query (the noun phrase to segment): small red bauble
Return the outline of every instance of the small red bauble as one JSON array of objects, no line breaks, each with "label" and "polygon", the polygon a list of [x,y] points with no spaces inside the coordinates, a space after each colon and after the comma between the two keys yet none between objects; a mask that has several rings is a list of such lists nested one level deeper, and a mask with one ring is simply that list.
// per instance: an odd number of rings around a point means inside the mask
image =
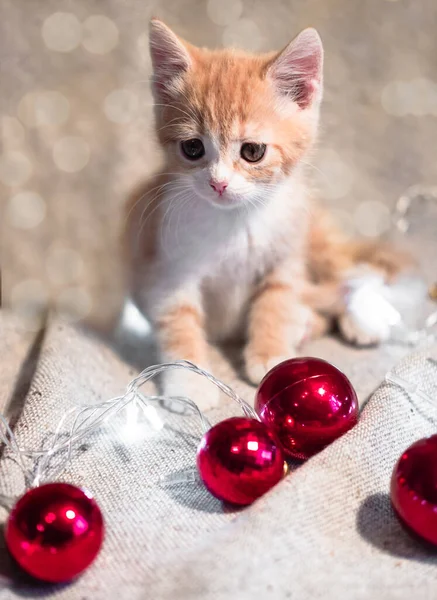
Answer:
[{"label": "small red bauble", "polygon": [[22,568],[33,577],[49,582],[65,582],[77,576],[90,565],[100,550],[104,535],[104,526],[101,511],[89,492],[66,483],[50,483],[30,490],[16,503],[7,522],[5,538],[9,551]]},{"label": "small red bauble", "polygon": [[394,510],[400,520],[410,532],[437,546],[437,434],[432,437],[420,440],[408,448],[401,456],[394,469],[391,482],[391,499]]},{"label": "small red bauble", "polygon": [[262,423],[256,420],[243,417],[236,417],[227,419],[217,424],[204,434],[198,449],[197,458],[198,471],[206,487],[214,496],[223,501],[238,505],[248,505],[265,493],[283,477],[284,471],[284,459],[282,450],[274,434]]},{"label": "small red bauble", "polygon": [[344,374],[328,362],[315,358],[295,358],[283,362],[272,369],[263,379],[256,394],[255,408],[262,421],[276,432],[285,452],[293,458],[305,459],[317,453],[349,430],[356,424],[358,417],[358,400],[352,385]]}]

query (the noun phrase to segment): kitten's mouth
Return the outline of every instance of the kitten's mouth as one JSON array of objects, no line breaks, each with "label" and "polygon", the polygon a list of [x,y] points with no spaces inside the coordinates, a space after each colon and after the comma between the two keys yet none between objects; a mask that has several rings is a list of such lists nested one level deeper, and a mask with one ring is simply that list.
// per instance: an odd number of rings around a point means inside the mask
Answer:
[{"label": "kitten's mouth", "polygon": [[201,189],[194,187],[193,190],[195,194],[200,201],[220,210],[232,210],[242,206],[244,204],[244,200],[241,195],[235,194],[234,192],[227,190],[220,194],[213,194],[208,191],[210,190]]},{"label": "kitten's mouth", "polygon": [[242,204],[241,200],[232,195],[227,192],[213,197],[209,196],[206,199],[210,204],[217,208],[224,210],[230,210],[236,208]]}]

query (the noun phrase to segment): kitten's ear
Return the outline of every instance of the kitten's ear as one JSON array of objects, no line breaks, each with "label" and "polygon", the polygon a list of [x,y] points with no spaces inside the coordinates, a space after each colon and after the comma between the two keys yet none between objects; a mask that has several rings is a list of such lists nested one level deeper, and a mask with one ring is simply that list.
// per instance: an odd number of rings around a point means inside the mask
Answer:
[{"label": "kitten's ear", "polygon": [[304,109],[321,100],[323,83],[323,46],[318,32],[313,28],[304,29],[273,61],[268,68],[268,75],[272,78],[280,93],[293,99],[300,107]]},{"label": "kitten's ear", "polygon": [[175,80],[190,68],[192,60],[185,44],[174,32],[161,21],[157,19],[152,19],[150,23],[149,36],[150,51],[154,75],[153,79],[155,90],[159,95],[164,96],[170,92]]}]

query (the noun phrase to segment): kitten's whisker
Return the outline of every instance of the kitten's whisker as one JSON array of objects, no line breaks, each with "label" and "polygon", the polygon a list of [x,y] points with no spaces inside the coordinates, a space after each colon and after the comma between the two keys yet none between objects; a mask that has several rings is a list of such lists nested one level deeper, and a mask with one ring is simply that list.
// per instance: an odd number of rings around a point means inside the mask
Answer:
[{"label": "kitten's whisker", "polygon": [[179,117],[176,117],[173,119],[168,123],[157,129],[156,128],[156,133],[158,133],[169,128],[171,128],[175,129],[181,126],[181,123]]},{"label": "kitten's whisker", "polygon": [[156,186],[152,189],[148,190],[141,195],[130,208],[126,216],[126,220],[128,219],[131,214],[133,209],[137,206],[137,204],[141,202],[150,194],[156,190],[160,190],[167,186],[175,182],[171,181],[171,182],[167,182]]},{"label": "kitten's whisker", "polygon": [[179,248],[181,245],[179,236],[180,224],[181,216],[185,207],[189,202],[192,196],[188,195],[184,196],[182,194],[182,202],[178,202],[178,218],[176,226],[176,233],[175,231],[176,243]]},{"label": "kitten's whisker", "polygon": [[318,167],[312,163],[306,161],[302,159],[299,161],[303,164],[312,168],[319,173],[325,178],[327,179],[328,177],[328,175]]},{"label": "kitten's whisker", "polygon": [[198,125],[198,121],[197,117],[195,118],[194,114],[191,114],[185,110],[175,105],[171,104],[158,104],[154,103],[153,106],[157,106],[166,108],[170,108],[176,110],[177,110],[186,116],[190,119],[194,119]]},{"label": "kitten's whisker", "polygon": [[[166,198],[161,195],[162,188],[168,185],[173,184],[176,188],[180,186],[180,182],[172,180],[171,182],[168,182],[162,186],[158,186],[158,190],[153,198],[146,203],[144,208],[141,214],[139,219],[140,227],[138,234],[138,239],[147,221],[154,213],[160,205],[159,201],[163,202],[172,201],[172,196]],[[156,206],[153,209],[147,216],[143,223],[142,221],[145,211],[156,201],[158,201]],[[171,187],[164,191],[168,191],[172,189]],[[148,195],[147,192],[143,197],[143,198]]]},{"label": "kitten's whisker", "polygon": [[[125,226],[132,212],[140,202],[141,202],[148,196],[156,190],[154,197],[146,202],[144,207],[139,218],[139,224],[142,221],[144,214],[147,210],[154,202],[159,200],[161,196],[161,193],[163,189],[171,184],[176,183],[172,181],[153,188],[144,193],[133,205],[130,209],[125,219],[124,226]],[[171,187],[168,188],[171,189]]]},{"label": "kitten's whisker", "polygon": [[[138,234],[138,240],[148,220],[156,211],[163,203],[172,202],[175,198],[175,196],[167,196],[169,197],[161,196],[158,192],[153,199],[146,205],[140,217],[140,228]],[[151,212],[147,215],[146,219],[142,222],[143,217],[145,212],[155,200],[159,200],[156,205]],[[183,189],[186,190],[192,189],[188,185]],[[177,182],[170,182],[176,184],[175,186],[177,189]]]},{"label": "kitten's whisker", "polygon": [[150,108],[156,108],[156,107],[173,109],[178,111],[182,114],[186,116],[190,121],[194,121],[200,128],[200,122],[199,118],[190,107],[189,105],[185,106],[185,110],[175,104],[163,103],[157,103],[153,101],[149,103],[143,103],[142,106]]},{"label": "kitten's whisker", "polygon": [[[159,188],[163,188],[172,184],[173,183],[180,183],[175,179],[172,180],[155,187],[150,190],[148,190],[138,198],[135,202],[130,208],[126,216],[125,220],[125,224],[134,208],[142,201],[151,193]],[[187,175],[175,172],[164,172],[160,175],[174,175],[179,177],[182,179],[189,179],[189,176]],[[156,196],[160,196],[158,192]]]},{"label": "kitten's whisker", "polygon": [[165,203],[173,201],[171,196],[167,198],[160,198],[160,201],[156,203],[155,207],[149,212],[143,221],[144,214],[148,207],[147,205],[142,213],[139,221],[140,225],[137,235],[136,244],[139,246],[142,233],[148,221],[157,210]]},{"label": "kitten's whisker", "polygon": [[[169,238],[168,237],[170,230],[170,221],[172,215],[179,206],[179,202],[175,202],[182,196],[183,197],[187,190],[183,189],[170,199],[172,200],[163,217],[161,225],[161,246],[164,251],[167,245],[165,240]],[[168,228],[165,227],[165,222],[168,217]],[[163,237],[167,234],[167,238]]]},{"label": "kitten's whisker", "polygon": [[180,93],[184,99],[185,99],[187,108],[189,109],[192,116],[195,122],[200,126],[200,121],[199,116],[195,113],[193,108],[191,108],[190,103],[190,99],[188,96],[187,92],[183,89]]}]

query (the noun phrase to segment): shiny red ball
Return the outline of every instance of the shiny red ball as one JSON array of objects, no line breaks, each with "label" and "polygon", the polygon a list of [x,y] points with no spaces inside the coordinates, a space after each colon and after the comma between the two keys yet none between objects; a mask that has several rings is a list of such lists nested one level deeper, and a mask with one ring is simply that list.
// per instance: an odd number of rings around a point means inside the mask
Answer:
[{"label": "shiny red ball", "polygon": [[284,471],[284,459],[282,450],[274,434],[262,423],[256,420],[243,417],[236,417],[227,419],[217,424],[204,434],[198,449],[197,458],[198,471],[206,487],[214,496],[223,501],[236,505],[248,505],[265,493],[283,477]]},{"label": "shiny red ball", "polygon": [[256,394],[255,408],[262,421],[276,433],[287,455],[294,458],[305,459],[317,453],[352,428],[357,423],[359,406],[356,394],[350,382],[344,374],[328,362],[315,358],[295,358],[283,362],[272,369],[263,379]]},{"label": "shiny red ball", "polygon": [[410,532],[437,546],[437,434],[432,437],[420,440],[408,448],[401,456],[394,469],[391,482],[391,501],[396,514]]},{"label": "shiny red ball", "polygon": [[69,484],[61,483],[51,483],[29,490],[15,505],[7,522],[5,538],[9,551],[22,568],[33,577],[49,582],[65,582],[77,576],[91,564],[100,550],[104,535],[104,525],[100,509],[90,493]]}]

